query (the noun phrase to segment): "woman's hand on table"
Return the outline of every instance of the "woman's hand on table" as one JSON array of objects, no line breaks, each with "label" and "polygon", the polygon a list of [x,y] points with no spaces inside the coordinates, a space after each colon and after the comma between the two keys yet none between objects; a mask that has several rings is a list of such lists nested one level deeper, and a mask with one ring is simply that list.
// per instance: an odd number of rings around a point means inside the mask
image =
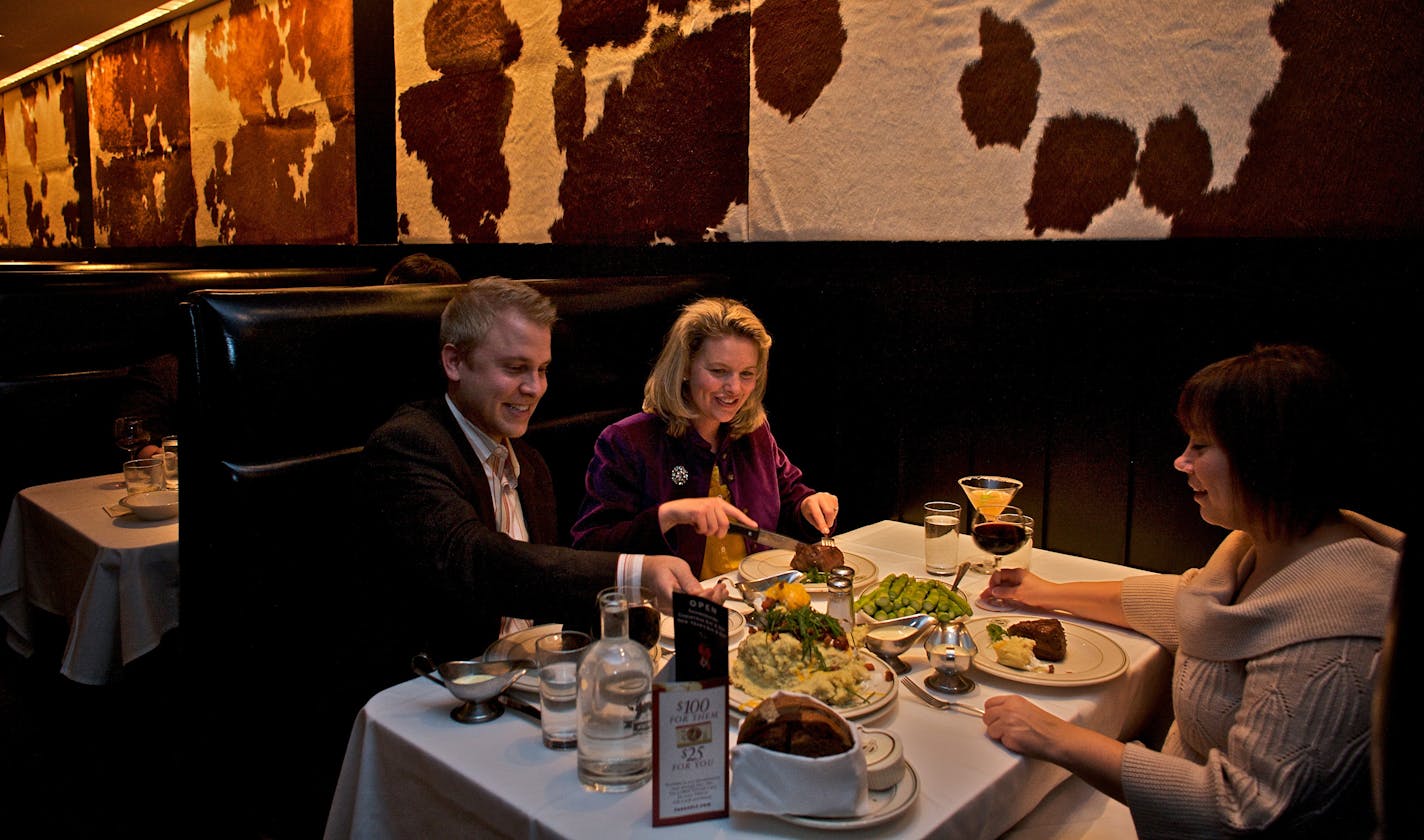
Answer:
[{"label": "woman's hand on table", "polygon": [[1052,751],[1058,739],[1065,737],[1072,725],[1044,710],[1023,698],[1015,695],[1002,695],[987,698],[983,703],[984,713],[983,719],[987,736],[1015,752],[1030,757],[1057,761]]},{"label": "woman's hand on table", "polygon": [[839,510],[839,501],[835,495],[824,492],[817,492],[805,498],[800,505],[800,511],[807,521],[823,535],[829,535],[836,522]]},{"label": "woman's hand on table", "polygon": [[671,612],[672,592],[681,592],[706,598],[720,604],[728,597],[727,583],[719,581],[715,586],[707,586],[693,574],[688,564],[682,558],[670,555],[645,555],[642,566],[642,583],[654,590],[659,609],[665,612]]},{"label": "woman's hand on table", "polygon": [[1001,695],[987,698],[983,703],[984,713],[983,719],[987,736],[1012,751],[1028,757],[1046,760],[1064,767],[1114,798],[1122,800],[1121,766],[1124,748],[1122,743],[1107,736],[1068,722],[1046,711],[1022,697],[1014,695]]},{"label": "woman's hand on table", "polygon": [[663,533],[678,525],[690,525],[700,536],[726,537],[729,522],[735,521],[750,528],[758,528],[757,523],[733,505],[719,497],[709,496],[671,500],[663,503],[658,508],[659,525]]}]

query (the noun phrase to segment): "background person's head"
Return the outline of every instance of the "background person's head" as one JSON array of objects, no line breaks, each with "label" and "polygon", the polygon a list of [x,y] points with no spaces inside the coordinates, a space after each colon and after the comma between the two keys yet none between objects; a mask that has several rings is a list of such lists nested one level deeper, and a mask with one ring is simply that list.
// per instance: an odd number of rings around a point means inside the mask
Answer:
[{"label": "background person's head", "polygon": [[463,281],[455,267],[443,260],[419,252],[407,255],[390,268],[384,279],[384,285],[425,283],[434,284],[457,284]]},{"label": "background person's head", "polygon": [[670,434],[681,435],[701,417],[706,416],[707,386],[695,387],[695,369],[701,353],[705,355],[708,343],[729,338],[734,342],[721,342],[718,349],[740,357],[738,344],[744,345],[754,368],[754,382],[746,383],[744,388],[732,384],[728,390],[736,390],[742,401],[729,422],[729,433],[734,437],[745,435],[766,421],[763,400],[766,389],[768,361],[772,339],[759,319],[741,302],[723,298],[703,298],[686,306],[669,331],[658,359],[645,384],[643,409],[661,417],[668,425]]},{"label": "background person's head", "polygon": [[497,441],[524,435],[535,407],[547,388],[546,372],[551,359],[551,335],[556,312],[553,302],[527,284],[503,278],[484,278],[472,281],[449,301],[442,314],[440,332],[442,366],[447,378],[447,393],[463,415]]},{"label": "background person's head", "polygon": [[1252,352],[1215,362],[1194,374],[1182,388],[1177,407],[1177,420],[1193,441],[1204,440],[1221,449],[1229,462],[1231,489],[1244,520],[1257,526],[1270,540],[1303,537],[1339,508],[1349,459],[1359,452],[1350,440],[1354,424],[1368,423],[1368,417],[1351,418],[1351,399],[1344,371],[1321,352],[1298,344],[1257,346]]}]

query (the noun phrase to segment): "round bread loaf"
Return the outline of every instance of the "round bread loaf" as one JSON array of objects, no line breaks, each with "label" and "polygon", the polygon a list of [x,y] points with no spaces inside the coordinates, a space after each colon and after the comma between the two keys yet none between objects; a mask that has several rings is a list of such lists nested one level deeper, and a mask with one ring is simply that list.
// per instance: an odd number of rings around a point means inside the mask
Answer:
[{"label": "round bread loaf", "polygon": [[751,744],[774,751],[806,757],[820,757],[842,753],[854,747],[854,735],[847,721],[828,707],[809,697],[786,694],[777,694],[764,700],[749,712],[738,731],[737,744]]}]

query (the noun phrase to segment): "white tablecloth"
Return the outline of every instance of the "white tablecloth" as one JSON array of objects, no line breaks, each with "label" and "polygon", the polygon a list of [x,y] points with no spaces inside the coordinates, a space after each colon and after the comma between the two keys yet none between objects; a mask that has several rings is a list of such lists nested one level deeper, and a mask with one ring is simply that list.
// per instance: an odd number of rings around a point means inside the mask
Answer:
[{"label": "white tablecloth", "polygon": [[[327,838],[409,838],[484,836],[581,838],[611,836],[674,838],[766,835],[802,836],[816,833],[764,815],[734,814],[728,819],[652,828],[650,785],[622,795],[585,792],[576,778],[576,756],[542,747],[538,725],[512,711],[485,725],[461,725],[448,716],[456,703],[444,689],[418,677],[372,697],[355,721],[327,825]],[[918,800],[902,815],[889,823],[848,833],[852,836],[995,838],[1013,827],[1069,775],[1047,762],[1025,760],[987,738],[978,717],[930,708],[901,688],[899,700],[881,714],[857,723],[897,734],[903,740],[906,758],[921,779]],[[962,698],[977,703],[994,694],[1019,693],[1061,717],[1120,738],[1136,733],[1166,699],[1170,659],[1164,650],[1141,635],[1083,621],[1119,644],[1131,659],[1128,672],[1109,683],[1083,688],[1045,687],[1013,682],[976,670],[977,689]],[[840,547],[873,560],[882,576],[896,571],[923,575],[922,528],[887,520],[838,537]],[[1053,580],[1117,579],[1142,572],[1131,568],[1035,549],[1033,570]],[[913,668],[911,679],[922,680],[929,668],[921,648],[901,657]],[[982,589],[985,577],[971,573],[961,587],[972,596]],[[964,536],[962,552],[975,550]]]},{"label": "white tablecloth", "polygon": [[122,666],[157,647],[164,633],[178,625],[178,520],[144,521],[131,514],[112,518],[103,508],[125,497],[121,476],[116,474],[36,486],[20,491],[12,502],[0,552],[0,614],[8,626],[7,639],[11,647],[27,657],[32,651],[34,607],[70,620],[70,630],[60,672],[76,682],[98,685],[108,681]]}]

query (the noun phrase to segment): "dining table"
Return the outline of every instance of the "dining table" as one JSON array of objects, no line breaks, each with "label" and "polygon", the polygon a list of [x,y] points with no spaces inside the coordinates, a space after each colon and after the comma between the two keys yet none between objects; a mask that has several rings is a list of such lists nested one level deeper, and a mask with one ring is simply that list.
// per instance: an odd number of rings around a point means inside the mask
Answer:
[{"label": "dining table", "polygon": [[69,627],[59,672],[76,683],[99,685],[109,682],[128,664],[156,648],[166,633],[179,625],[179,518],[143,520],[120,504],[127,491],[121,474],[110,474],[33,486],[23,489],[13,498],[0,548],[0,615],[5,621],[8,646],[26,658],[33,654],[38,610],[66,619]]},{"label": "dining table", "polygon": [[[585,791],[577,779],[575,753],[544,748],[538,722],[512,711],[488,722],[467,726],[451,719],[454,697],[430,680],[415,677],[379,692],[364,705],[354,721],[326,825],[326,838],[411,838],[465,836],[576,838],[611,836],[672,838],[801,837],[831,829],[850,837],[953,837],[959,840],[992,840],[1015,828],[1071,776],[1053,763],[1022,757],[987,737],[982,719],[968,712],[932,708],[896,680],[895,697],[871,715],[851,721],[865,729],[889,732],[902,743],[908,771],[889,811],[857,820],[820,822],[733,811],[725,818],[653,827],[651,785],[616,794]],[[1039,672],[1012,674],[981,661],[995,654],[982,648],[969,674],[976,687],[952,698],[979,706],[989,697],[1016,693],[1067,720],[1116,738],[1131,739],[1148,730],[1169,702],[1170,654],[1157,643],[1131,630],[1061,615],[1071,647],[1078,639],[1126,658],[1120,667],[1075,682],[1069,673],[1057,682]],[[876,579],[899,573],[925,578],[922,525],[886,519],[836,536],[836,545],[856,561],[869,561]],[[1032,571],[1055,581],[1120,579],[1146,573],[1142,570],[1032,547]],[[925,652],[917,647],[900,656],[920,684],[933,672]],[[970,572],[960,586],[973,601],[988,577]],[[1053,836],[1052,826],[1039,819],[1025,836]],[[741,714],[734,708],[729,715],[729,743],[733,743]],[[961,534],[961,561],[976,549],[968,536]],[[977,607],[973,619],[997,615]],[[537,706],[537,693],[524,697]]]}]

